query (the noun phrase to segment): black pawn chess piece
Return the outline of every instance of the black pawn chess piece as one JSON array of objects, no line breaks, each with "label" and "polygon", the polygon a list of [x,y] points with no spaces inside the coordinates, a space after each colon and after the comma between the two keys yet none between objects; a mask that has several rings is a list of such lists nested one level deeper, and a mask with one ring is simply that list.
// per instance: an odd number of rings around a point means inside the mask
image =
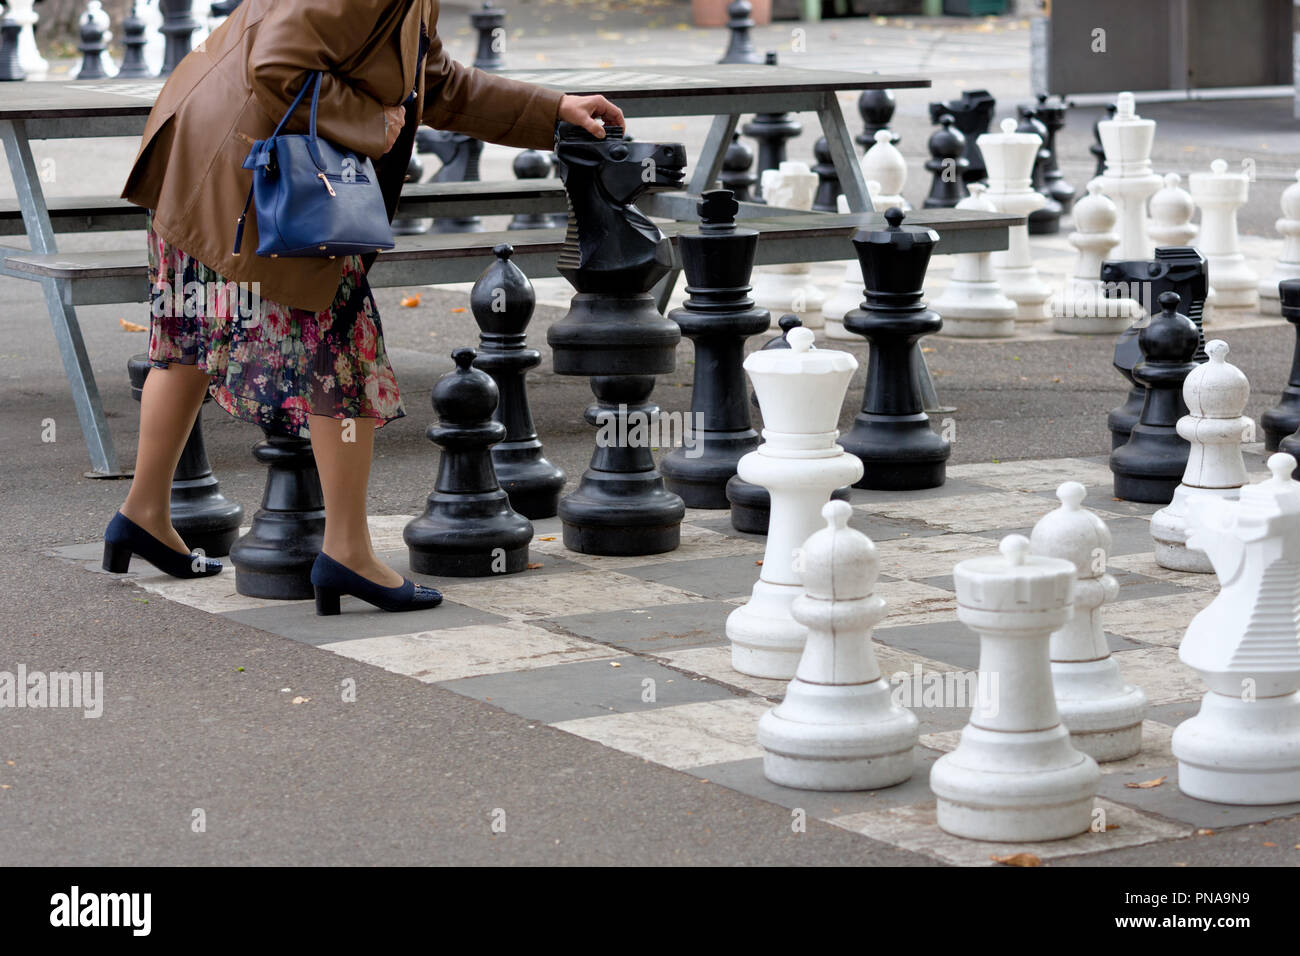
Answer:
[{"label": "black pawn chess piece", "polygon": [[107,32],[99,26],[88,12],[79,19],[77,49],[83,56],[76,78],[80,80],[101,79],[109,77],[103,67],[103,54],[107,48]]},{"label": "black pawn chess piece", "polygon": [[504,10],[493,6],[491,2],[487,0],[479,11],[473,11],[470,15],[471,26],[478,32],[478,44],[473,64],[475,68],[491,72],[498,71],[504,68],[504,60],[503,56],[506,14]]},{"label": "black pawn chess piece", "polygon": [[313,564],[322,547],[325,522],[324,500],[311,444],[305,439],[264,430],[266,437],[253,446],[253,456],[268,468],[261,506],[254,514],[250,530],[236,540],[230,549],[230,559],[235,568],[236,592],[245,596],[284,600],[304,600],[314,598],[310,576]]},{"label": "black pawn chess piece", "polygon": [[[788,335],[792,328],[802,327],[802,320],[796,315],[787,313],[778,320],[779,334],[772,337],[761,347],[763,350],[783,348],[789,348]],[[754,408],[761,408],[756,392],[751,392],[750,402]]]},{"label": "black pawn chess piece", "polygon": [[932,229],[902,225],[905,213],[893,206],[885,212],[887,230],[859,230],[853,238],[864,279],[865,301],[845,315],[844,328],[869,340],[870,348],[863,405],[850,430],[838,443],[864,462],[864,475],[854,486],[869,489],[908,490],[942,486],[951,449],[947,441],[932,430],[920,399],[914,354],[921,337],[940,331],[942,319],[923,302],[923,285],[930,258],[940,238]]},{"label": "black pawn chess piece", "polygon": [[21,25],[6,13],[0,20],[0,81],[23,81],[27,76],[19,63],[18,49]]},{"label": "black pawn chess piece", "polygon": [[[237,536],[244,512],[242,506],[231,501],[221,494],[218,480],[213,473],[207,457],[200,413],[195,419],[175,470],[170,491],[171,523],[191,550],[201,550],[207,557],[220,557],[228,554]],[[132,356],[128,363],[132,399],[138,401],[151,367],[146,354]],[[211,401],[210,395],[204,395],[204,405]]]},{"label": "black pawn chess piece", "polygon": [[831,152],[826,137],[822,136],[816,142],[813,148],[815,163],[811,169],[819,178],[818,186],[812,206],[813,211],[830,212],[838,212],[837,198],[842,191],[839,177],[831,157]]},{"label": "black pawn chess piece", "polygon": [[159,7],[164,19],[159,31],[165,36],[164,60],[160,73],[161,77],[170,75],[183,58],[191,52],[193,33],[201,26],[193,15],[193,0],[160,0]]},{"label": "black pawn chess piece", "polygon": [[1296,336],[1291,367],[1287,385],[1282,389],[1281,398],[1277,405],[1263,412],[1261,421],[1266,451],[1278,451],[1282,441],[1300,430],[1300,279],[1288,279],[1281,282],[1279,286],[1282,317],[1294,326]]},{"label": "black pawn chess piece", "polygon": [[[153,76],[145,60],[146,34],[146,23],[139,13],[138,3],[133,3],[128,14],[122,22],[124,55],[117,76],[121,78],[139,78]],[[212,10],[217,13],[215,3]]]},{"label": "black pawn chess piece", "polygon": [[471,308],[480,330],[480,347],[473,365],[492,376],[500,396],[493,418],[505,427],[505,437],[490,450],[498,482],[509,497],[512,510],[530,519],[554,517],[565,480],[565,473],[546,459],[533,421],[526,385],[526,373],[541,363],[540,351],[526,347],[526,330],[535,308],[535,293],[529,280],[510,259],[514,249],[504,242],[492,250],[497,259],[483,272],[470,293]]},{"label": "black pawn chess piece", "polygon": [[857,108],[864,124],[863,132],[855,137],[855,142],[863,148],[864,154],[875,144],[875,133],[883,128],[891,133],[891,141],[896,145],[901,138],[888,127],[896,108],[896,102],[892,91],[885,89],[869,89],[862,92],[858,99]]},{"label": "black pawn chess piece", "polygon": [[[417,131],[417,147],[420,153],[432,153],[442,161],[442,165],[432,177],[430,182],[471,182],[480,180],[479,164],[483,146],[482,142],[465,134],[422,127]],[[460,216],[456,217],[437,217],[434,221],[434,232],[445,233],[481,232],[484,227],[479,216]]]},{"label": "black pawn chess piece", "polygon": [[752,17],[752,4],[747,0],[734,0],[727,7],[728,18],[729,40],[724,56],[717,62],[721,64],[763,64],[763,58],[759,53],[750,34],[750,30],[756,25]]},{"label": "black pawn chess piece", "polygon": [[434,491],[429,494],[423,514],[409,521],[402,532],[412,571],[438,576],[473,577],[522,572],[527,569],[529,544],[534,532],[530,521],[514,511],[495,474],[490,448],[506,436],[506,427],[492,417],[498,403],[498,389],[489,374],[472,367],[477,353],[471,348],[458,348],[451,354],[457,368],[440,378],[432,390],[432,402],[440,423],[429,427],[427,437],[442,448]]},{"label": "black pawn chess piece", "polygon": [[770,312],[756,306],[748,294],[758,236],[757,230],[736,227],[735,216],[740,207],[727,190],[707,190],[697,207],[701,222],[697,233],[679,234],[678,247],[687,279],[687,301],[668,315],[694,344],[695,360],[688,444],[674,449],[660,463],[668,488],[692,508],[728,509],[727,483],[735,474],[739,458],[758,447],[758,435],[751,425],[743,363],[745,340],[769,328]]},{"label": "black pawn chess piece", "polygon": [[1036,153],[1031,176],[1031,187],[1045,199],[1044,205],[1028,214],[1028,233],[1035,235],[1057,234],[1060,230],[1061,205],[1051,194],[1045,179],[1046,164],[1051,154],[1045,149],[1049,131],[1038,117],[1034,107],[1020,106],[1018,112],[1020,120],[1015,132],[1038,135],[1041,144]]},{"label": "black pawn chess piece", "polygon": [[733,132],[731,142],[725,152],[720,177],[721,186],[732,193],[737,202],[752,202],[756,201],[751,192],[758,180],[752,169],[754,158],[754,151],[741,140],[739,132]]},{"label": "black pawn chess piece", "polygon": [[[391,228],[395,235],[412,235],[428,233],[432,225],[432,219],[425,217],[412,217],[399,215],[394,218]],[[419,183],[423,175],[423,164],[419,158],[418,154],[413,151],[410,158],[404,179],[404,183]],[[400,197],[399,199],[399,213],[400,211]]]},{"label": "black pawn chess piece", "polygon": [[954,125],[966,138],[966,157],[969,163],[966,172],[966,183],[987,181],[987,170],[978,143],[978,136],[988,132],[997,105],[994,97],[985,90],[963,91],[960,98],[946,103],[930,103],[931,122],[937,122],[945,112],[954,116]]},{"label": "black pawn chess piece", "polygon": [[1065,127],[1067,111],[1073,104],[1058,97],[1049,97],[1045,94],[1039,94],[1036,115],[1047,129],[1047,138],[1044,147],[1048,155],[1044,165],[1044,179],[1049,193],[1060,205],[1064,214],[1071,211],[1075,197],[1075,189],[1065,178],[1060,168],[1056,148],[1057,135]]},{"label": "black pawn chess piece", "polygon": [[233,13],[235,9],[239,6],[242,0],[216,0],[211,5],[211,14],[215,17],[226,17]]},{"label": "black pawn chess piece", "polygon": [[[755,197],[761,197],[761,177],[763,170],[778,169],[781,163],[787,159],[786,141],[801,134],[803,127],[792,112],[757,113],[751,121],[742,126],[743,134],[758,141],[758,181],[754,189]],[[768,65],[777,65],[778,59],[776,51],[768,51],[764,62]]]},{"label": "black pawn chess piece", "polygon": [[[552,174],[552,165],[546,154],[536,150],[527,149],[518,153],[512,163],[512,169],[516,178],[520,180],[544,179]],[[507,228],[511,230],[534,229],[545,229],[564,224],[568,214],[538,213],[521,212],[514,215]]]},{"label": "black pawn chess piece", "polygon": [[939,119],[940,128],[929,137],[928,145],[931,157],[924,166],[932,175],[931,189],[923,204],[924,208],[953,208],[963,199],[969,196],[965,176],[970,161],[965,157],[966,137],[954,126],[954,119],[951,114],[945,113]]},{"label": "black pawn chess piece", "polygon": [[1169,504],[1186,468],[1190,447],[1188,441],[1177,433],[1176,424],[1188,411],[1182,396],[1182,387],[1187,376],[1196,366],[1194,358],[1198,342],[1198,330],[1190,318],[1178,312],[1179,296],[1173,292],[1163,292],[1159,298],[1161,312],[1154,315],[1137,336],[1143,359],[1133,370],[1134,380],[1146,388],[1142,412],[1126,443],[1112,452],[1110,458],[1115,497],[1128,501]]},{"label": "black pawn chess piece", "polygon": [[1106,163],[1105,151],[1101,141],[1099,125],[1103,119],[1113,119],[1117,111],[1118,107],[1116,103],[1111,103],[1106,106],[1105,116],[1098,118],[1093,127],[1094,143],[1088,148],[1095,160],[1095,166],[1094,177],[1104,175]]},{"label": "black pawn chess piece", "polygon": [[559,502],[565,546],[581,553],[609,555],[658,554],[678,547],[685,503],[667,489],[652,455],[652,437],[658,430],[659,408],[649,401],[656,375],[673,371],[681,332],[677,324],[659,313],[650,290],[674,265],[670,241],[633,203],[646,192],[678,188],[684,178],[685,150],[680,144],[625,143],[621,127],[606,125],[604,139],[596,139],[579,126],[562,121],[557,128],[557,152],[570,204],[570,226],[557,268],[576,290],[567,315],[547,331],[556,374],[589,376],[596,402],[587,408],[585,420],[598,430],[595,450],[576,490]]}]

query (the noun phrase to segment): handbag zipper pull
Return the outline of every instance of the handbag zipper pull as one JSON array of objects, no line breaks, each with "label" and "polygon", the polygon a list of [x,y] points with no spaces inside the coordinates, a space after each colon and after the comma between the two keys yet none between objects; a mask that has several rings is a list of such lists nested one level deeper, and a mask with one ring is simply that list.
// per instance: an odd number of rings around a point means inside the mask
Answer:
[{"label": "handbag zipper pull", "polygon": [[335,198],[336,194],[324,172],[318,172],[317,177],[324,183],[325,187],[331,196]]}]

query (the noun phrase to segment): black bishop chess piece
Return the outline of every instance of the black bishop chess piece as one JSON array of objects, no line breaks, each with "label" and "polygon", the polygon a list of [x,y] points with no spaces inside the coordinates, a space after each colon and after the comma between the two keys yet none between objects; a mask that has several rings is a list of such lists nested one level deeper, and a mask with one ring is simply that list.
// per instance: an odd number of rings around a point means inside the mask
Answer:
[{"label": "black bishop chess piece", "polygon": [[1101,140],[1099,124],[1102,120],[1113,119],[1117,113],[1118,105],[1110,102],[1105,109],[1105,115],[1098,118],[1093,127],[1094,143],[1090,145],[1089,150],[1095,160],[1094,178],[1105,174],[1106,160],[1104,148]]},{"label": "black bishop chess piece", "polygon": [[[545,153],[535,150],[529,149],[520,151],[513,160],[512,169],[516,178],[520,180],[531,180],[548,178],[553,173],[552,162]],[[520,212],[515,214],[508,225],[508,230],[536,229],[545,229],[564,225],[567,221],[567,213]]]},{"label": "black bishop chess piece", "polygon": [[497,260],[487,267],[471,290],[470,306],[480,330],[480,345],[474,365],[491,376],[498,389],[499,401],[492,417],[505,427],[505,437],[490,449],[498,483],[507,494],[514,511],[532,520],[555,516],[565,480],[564,472],[547,460],[533,421],[527,390],[526,374],[541,363],[540,351],[526,347],[526,332],[535,308],[535,293],[529,280],[510,259],[514,248],[503,242],[492,249]]},{"label": "black bishop chess piece", "polygon": [[925,227],[903,226],[904,212],[893,206],[885,212],[887,230],[861,229],[852,237],[864,278],[865,301],[845,315],[844,327],[871,342],[863,404],[850,430],[838,443],[864,462],[864,475],[854,486],[868,489],[911,490],[942,486],[951,449],[949,442],[933,431],[923,409],[916,375],[919,338],[940,331],[943,320],[923,302],[923,283],[939,234]]},{"label": "black bishop chess piece", "polygon": [[22,27],[15,19],[6,12],[0,19],[0,81],[21,81],[26,79],[26,75],[20,64],[18,52],[19,40]]},{"label": "black bishop chess piece", "polygon": [[[1295,328],[1295,347],[1287,385],[1282,389],[1280,401],[1277,405],[1263,412],[1260,421],[1264,436],[1265,449],[1271,452],[1279,450],[1282,441],[1300,431],[1300,279],[1288,279],[1281,282],[1279,286],[1282,317]],[[1295,454],[1294,450],[1287,453]]]},{"label": "black bishop chess piece", "polygon": [[103,66],[103,55],[107,49],[109,32],[102,27],[95,16],[95,7],[89,7],[78,22],[78,38],[77,49],[82,55],[82,60],[75,78],[80,80],[103,79],[109,76]]},{"label": "black bishop chess piece", "polygon": [[193,34],[201,26],[193,14],[193,0],[159,0],[159,7],[164,20],[159,30],[165,38],[164,59],[160,73],[164,77],[169,76],[185,56],[191,52]]},{"label": "black bishop chess piece", "polygon": [[[391,227],[394,235],[409,235],[424,234],[428,232],[432,226],[432,219],[427,217],[414,217],[400,215],[400,197],[399,199],[399,214],[393,219]],[[419,183],[423,175],[423,165],[417,153],[413,151],[410,158],[404,179],[404,183]]]},{"label": "black bishop chess piece", "polygon": [[882,129],[890,132],[892,144],[897,145],[901,138],[888,126],[896,110],[896,101],[892,91],[885,89],[870,89],[862,91],[857,102],[857,108],[864,125],[863,132],[854,138],[855,143],[862,147],[864,154],[875,144],[875,133]]},{"label": "black bishop chess piece", "polygon": [[752,15],[752,4],[747,0],[734,0],[727,6],[729,38],[727,49],[718,64],[761,64],[764,60],[754,44],[750,31],[755,25]]},{"label": "black bishop chess piece", "polygon": [[945,112],[938,120],[940,128],[929,137],[928,146],[931,158],[925,163],[925,167],[932,175],[931,189],[923,204],[924,208],[953,208],[963,199],[969,196],[965,175],[970,162],[965,156],[966,138],[954,125],[954,117]]},{"label": "black bishop chess piece", "polygon": [[758,435],[751,423],[743,364],[745,340],[768,329],[771,313],[757,306],[748,294],[758,236],[757,230],[737,227],[735,220],[739,207],[729,190],[706,190],[697,207],[701,220],[698,232],[678,234],[678,248],[687,278],[687,301],[668,315],[694,344],[695,362],[688,442],[670,452],[660,464],[668,488],[692,508],[728,509],[727,483],[735,475],[739,458],[758,447]]},{"label": "black bishop chess piece", "polygon": [[994,97],[985,90],[963,91],[960,98],[946,103],[932,102],[929,106],[931,121],[937,123],[944,112],[954,116],[954,125],[966,138],[965,156],[969,164],[965,170],[966,183],[987,181],[987,170],[977,141],[979,136],[988,132],[997,105]]},{"label": "black bishop chess piece", "polygon": [[752,191],[757,182],[757,177],[752,170],[755,156],[752,149],[740,139],[740,132],[733,132],[731,142],[725,151],[720,176],[721,186],[732,193],[737,202],[755,202]]},{"label": "black bishop chess piece", "polygon": [[1031,187],[1044,198],[1044,205],[1028,214],[1028,233],[1035,235],[1057,234],[1060,230],[1061,205],[1051,194],[1045,178],[1046,168],[1050,155],[1046,148],[1048,129],[1037,115],[1036,107],[1022,106],[1018,107],[1019,123],[1015,132],[1036,135],[1040,138],[1040,145],[1035,155],[1031,177]]},{"label": "black bishop chess piece", "polygon": [[[429,182],[474,182],[480,179],[480,159],[483,147],[482,142],[465,134],[420,127],[416,135],[416,146],[419,153],[436,155],[443,163]],[[434,220],[433,231],[441,233],[481,232],[484,228],[480,217],[472,216],[438,217]]]},{"label": "black bishop chess piece", "polygon": [[[140,78],[153,76],[145,60],[145,48],[147,44],[146,31],[147,25],[139,13],[139,2],[133,4],[122,24],[124,56],[117,74],[118,78]],[[216,15],[216,3],[212,8]]]},{"label": "black bishop chess piece", "polygon": [[1044,145],[1047,155],[1044,165],[1043,174],[1048,193],[1061,207],[1064,214],[1071,211],[1075,197],[1075,189],[1065,178],[1060,168],[1056,148],[1057,135],[1065,127],[1067,110],[1072,107],[1072,103],[1060,97],[1039,94],[1037,98],[1036,115],[1046,128],[1047,136]]},{"label": "black bishop chess piece", "polygon": [[1163,292],[1159,298],[1160,312],[1153,315],[1137,337],[1143,358],[1133,369],[1133,379],[1146,390],[1142,412],[1126,443],[1112,451],[1110,459],[1115,497],[1128,501],[1169,504],[1186,468],[1190,449],[1188,441],[1179,435],[1176,428],[1178,420],[1189,413],[1181,393],[1186,376],[1197,366],[1194,358],[1198,344],[1198,329],[1190,318],[1178,312],[1179,296],[1173,292]]},{"label": "black bishop chess piece", "polygon": [[815,143],[813,148],[815,163],[810,170],[818,176],[818,185],[812,205],[812,210],[823,212],[838,212],[837,198],[842,192],[840,180],[832,159],[831,151],[826,137],[822,136]]},{"label": "black bishop chess piece", "polygon": [[506,427],[493,417],[499,397],[496,385],[487,373],[473,367],[477,352],[471,348],[458,348],[451,354],[456,368],[439,379],[432,391],[432,403],[440,422],[427,430],[427,437],[442,448],[435,488],[427,497],[425,511],[405,525],[403,535],[412,571],[436,576],[473,577],[522,572],[527,569],[529,544],[534,533],[531,521],[515,512],[495,473],[490,448],[506,436]]},{"label": "black bishop chess piece", "polygon": [[492,73],[504,68],[503,52],[504,48],[506,14],[504,10],[495,6],[488,0],[482,4],[481,10],[470,12],[471,27],[478,32],[478,44],[472,67]]},{"label": "black bishop chess piece", "polygon": [[[752,120],[742,126],[743,134],[758,141],[758,181],[754,190],[755,197],[761,197],[761,174],[766,170],[779,168],[781,163],[787,159],[787,141],[801,134],[803,127],[793,112],[757,113]],[[774,66],[779,63],[776,51],[769,51],[765,56],[764,64]]]},{"label": "black bishop chess piece", "polygon": [[600,140],[578,126],[562,121],[557,126],[556,151],[570,204],[570,223],[557,268],[576,290],[567,315],[547,331],[556,374],[589,376],[596,402],[587,408],[585,420],[598,429],[595,450],[576,490],[560,501],[565,547],[585,554],[638,555],[668,552],[678,547],[685,507],[680,497],[668,491],[652,455],[653,438],[659,430],[659,408],[649,400],[657,375],[673,371],[681,329],[657,310],[651,288],[673,268],[672,245],[655,224],[633,205],[644,192],[677,189],[685,178],[686,152],[681,144],[626,143],[621,127],[606,125]]}]

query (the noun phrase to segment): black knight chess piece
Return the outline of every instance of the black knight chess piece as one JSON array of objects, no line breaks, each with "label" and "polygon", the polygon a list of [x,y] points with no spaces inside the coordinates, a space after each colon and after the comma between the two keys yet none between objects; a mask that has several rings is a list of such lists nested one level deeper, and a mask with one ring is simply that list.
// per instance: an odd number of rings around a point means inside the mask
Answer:
[{"label": "black knight chess piece", "polygon": [[969,163],[965,171],[966,183],[987,181],[987,170],[977,141],[979,136],[988,132],[997,105],[994,97],[985,90],[963,91],[960,98],[946,103],[934,102],[929,105],[931,121],[937,123],[944,112],[954,116],[954,125],[967,138],[965,155]]},{"label": "black knight chess piece", "polygon": [[923,204],[925,208],[953,208],[963,199],[969,196],[965,176],[970,161],[965,157],[966,138],[954,125],[952,114],[944,113],[939,119],[940,128],[929,137],[928,146],[931,158],[925,163],[925,167],[932,175],[931,189]]},{"label": "black knight chess piece", "polygon": [[[755,197],[761,197],[761,177],[764,170],[779,169],[781,163],[787,159],[786,142],[802,133],[803,126],[792,112],[757,113],[752,121],[742,126],[742,133],[758,141],[758,183],[755,188]],[[765,64],[775,66],[778,62],[777,52],[769,51],[765,57]]]},{"label": "black knight chess piece", "polygon": [[1047,153],[1043,173],[1048,192],[1056,202],[1060,204],[1063,214],[1071,211],[1075,197],[1075,189],[1065,178],[1060,168],[1056,148],[1056,142],[1059,132],[1065,127],[1067,111],[1073,104],[1059,97],[1039,94],[1037,98],[1036,115],[1046,128],[1047,136],[1044,147]]},{"label": "black knight chess piece", "polygon": [[875,133],[882,129],[890,132],[892,144],[897,145],[901,138],[888,126],[896,110],[896,102],[892,91],[885,89],[870,89],[862,91],[857,102],[857,108],[864,125],[863,132],[854,138],[855,143],[862,147],[864,154],[875,144]]},{"label": "black knight chess piece", "polygon": [[1060,230],[1061,205],[1051,194],[1045,178],[1047,161],[1051,158],[1046,146],[1049,133],[1046,126],[1038,116],[1034,107],[1020,106],[1018,110],[1019,122],[1015,132],[1037,135],[1041,141],[1035,156],[1031,176],[1031,187],[1045,199],[1044,205],[1028,214],[1028,233],[1035,235],[1057,234]]},{"label": "black knight chess piece", "polygon": [[[1261,421],[1266,451],[1278,451],[1282,441],[1300,431],[1300,279],[1286,279],[1279,284],[1282,317],[1293,326],[1295,333],[1295,347],[1287,385],[1282,389],[1280,401],[1277,405],[1263,412]],[[1292,455],[1296,452],[1287,450]]]},{"label": "black knight chess piece", "polygon": [[727,49],[718,64],[763,64],[763,58],[759,53],[750,34],[750,30],[756,25],[752,17],[752,4],[747,0],[734,0],[727,6],[729,38]]},{"label": "black knight chess piece", "polygon": [[[431,153],[439,157],[443,164],[429,182],[475,182],[480,180],[479,164],[483,146],[482,142],[465,134],[422,127],[417,132],[417,146],[420,153]],[[481,232],[484,227],[479,216],[460,216],[456,217],[437,217],[434,221],[434,232],[445,233]]]},{"label": "black knight chess piece", "polygon": [[757,182],[757,177],[752,170],[755,156],[752,149],[741,140],[739,132],[733,132],[731,142],[725,152],[720,177],[721,186],[732,193],[737,202],[755,202],[752,191]]}]

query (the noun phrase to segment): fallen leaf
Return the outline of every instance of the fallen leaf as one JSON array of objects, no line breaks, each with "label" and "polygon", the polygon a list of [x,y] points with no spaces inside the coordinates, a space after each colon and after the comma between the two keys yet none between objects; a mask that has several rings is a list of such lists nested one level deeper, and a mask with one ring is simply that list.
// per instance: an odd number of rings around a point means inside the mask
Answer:
[{"label": "fallen leaf", "polygon": [[759,567],[763,566],[763,562],[762,560],[758,560],[754,562],[754,565]]},{"label": "fallen leaf", "polygon": [[241,666],[234,669],[238,672],[244,672],[245,668]]},{"label": "fallen leaf", "polygon": [[123,318],[119,318],[120,325],[123,330],[129,332],[143,332],[148,330],[147,326],[142,325],[128,321]]},{"label": "fallen leaf", "polygon": [[921,349],[922,353],[932,353],[936,350],[932,347],[924,347]]},{"label": "fallen leaf", "polygon": [[401,300],[401,306],[409,308],[413,308],[418,307],[421,303],[421,295],[418,293],[412,295],[403,297]]},{"label": "fallen leaf", "polygon": [[535,570],[540,569],[545,566],[541,563],[533,562],[527,564],[526,567],[527,570]]},{"label": "fallen leaf", "polygon": [[6,784],[2,784],[1,786],[0,784],[0,789],[7,790],[12,788],[11,785]]},{"label": "fallen leaf", "polygon": [[1125,783],[1125,788],[1136,789],[1149,789],[1160,786],[1167,780],[1167,776],[1161,776],[1161,777],[1137,783],[1129,782]]},{"label": "fallen leaf", "polygon": [[1195,835],[1200,836],[1211,836],[1215,835],[1216,831],[1212,829],[1206,828],[1201,828],[1197,830]]},{"label": "fallen leaf", "polygon": [[990,859],[998,863],[1010,866],[1021,867],[1038,867],[1042,866],[1042,862],[1040,858],[1032,853],[1023,852],[1004,856],[990,855]]},{"label": "fallen leaf", "polygon": [[310,697],[298,696],[292,699],[291,704],[300,704],[311,701]]},{"label": "fallen leaf", "polygon": [[555,541],[557,537],[553,536],[546,536],[542,537],[539,537],[538,541]]},{"label": "fallen leaf", "polygon": [[617,662],[610,662],[610,666],[614,668],[618,668],[622,666],[621,663]]},{"label": "fallen leaf", "polygon": [[455,307],[450,310],[453,313],[463,313],[468,310],[464,307]]},{"label": "fallen leaf", "polygon": [[1121,825],[1112,823],[1105,826],[1105,830],[1107,831],[1119,829]]},{"label": "fallen leaf", "polygon": [[1266,847],[1276,847],[1277,845],[1276,843],[1269,841],[1265,841],[1262,845]]}]

